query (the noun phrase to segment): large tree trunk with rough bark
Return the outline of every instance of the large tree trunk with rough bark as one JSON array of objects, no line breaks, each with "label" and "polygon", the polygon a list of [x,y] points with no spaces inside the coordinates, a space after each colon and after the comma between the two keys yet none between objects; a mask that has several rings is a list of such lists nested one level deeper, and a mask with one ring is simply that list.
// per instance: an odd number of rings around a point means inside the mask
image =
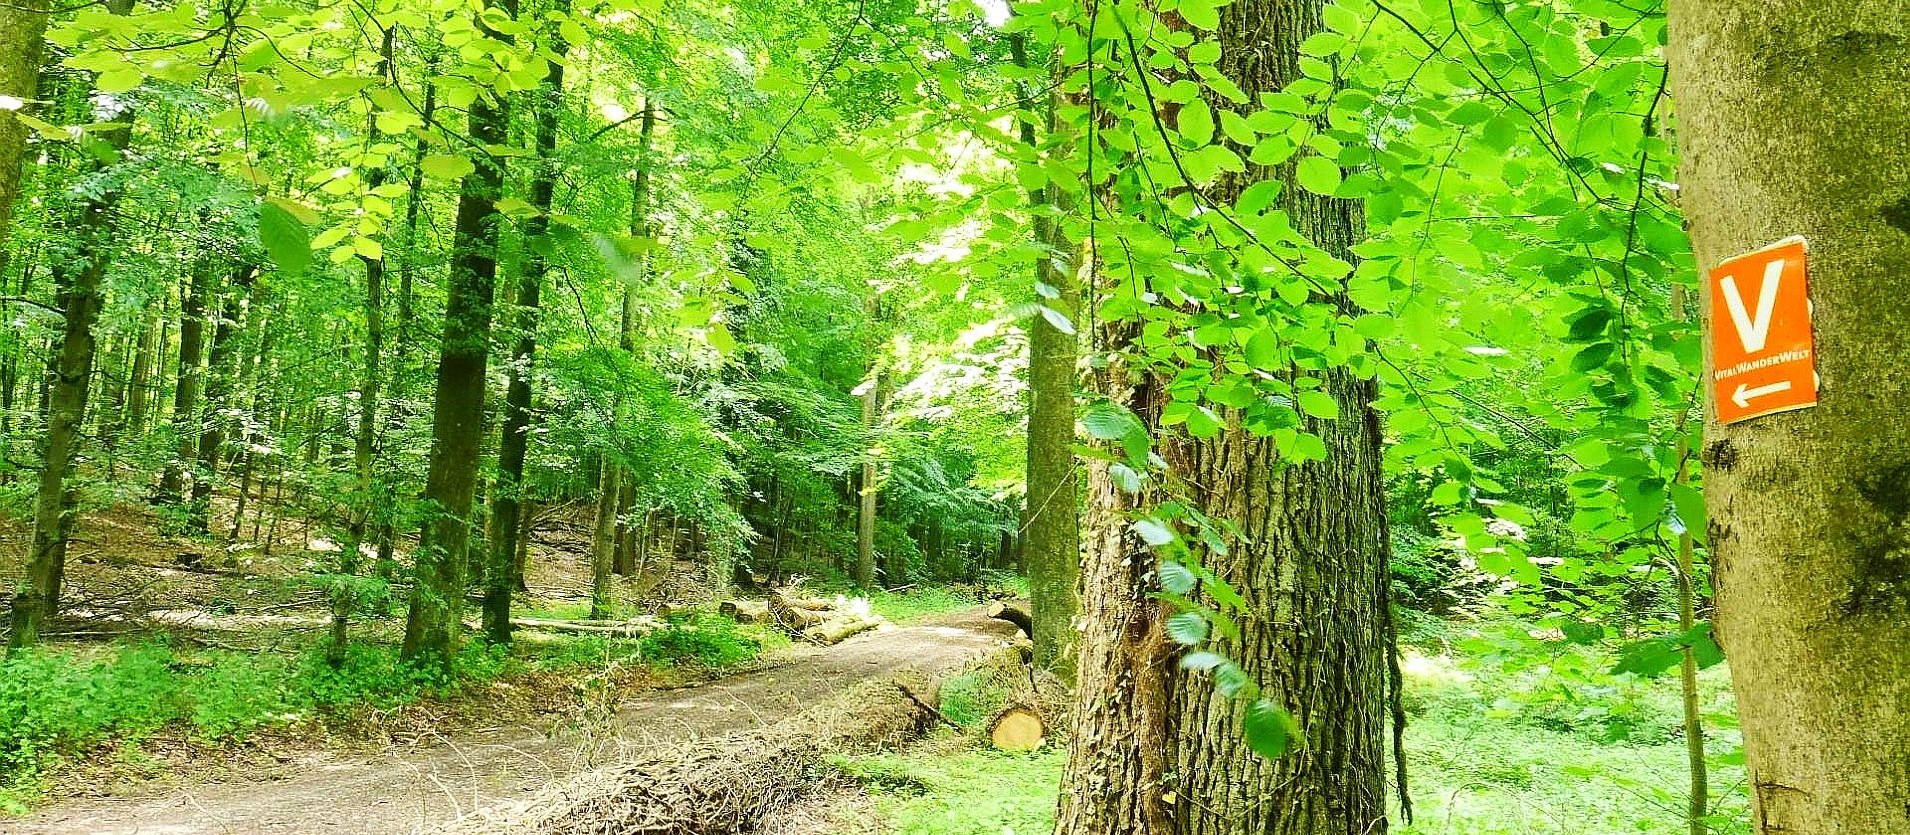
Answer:
[{"label": "large tree trunk with rough bark", "polygon": [[[1328,460],[1294,464],[1282,459],[1272,438],[1249,434],[1235,413],[1211,440],[1164,432],[1155,445],[1183,490],[1174,497],[1239,528],[1225,552],[1202,551],[1201,563],[1245,598],[1236,638],[1215,637],[1209,648],[1235,661],[1272,701],[1290,712],[1302,730],[1285,755],[1271,762],[1248,748],[1241,702],[1219,692],[1212,675],[1179,673],[1156,600],[1155,557],[1129,530],[1135,498],[1114,485],[1105,462],[1090,466],[1075,731],[1057,831],[1069,835],[1170,832],[1191,835],[1378,835],[1386,831],[1385,797],[1390,635],[1381,427],[1372,407],[1376,385],[1345,370],[1295,367],[1283,376],[1316,378],[1337,403],[1337,421],[1302,417],[1302,428],[1324,439]],[[1239,0],[1221,11],[1219,67],[1254,100],[1299,78],[1299,44],[1322,28],[1322,0]],[[1314,245],[1346,261],[1365,228],[1360,203],[1312,195],[1291,182],[1291,168],[1251,167],[1241,175],[1225,177],[1206,192],[1218,206],[1232,206],[1247,186],[1267,178],[1286,181],[1277,205]],[[1150,371],[1136,384],[1118,362],[1096,376],[1103,393],[1155,426],[1170,400],[1166,372]],[[1097,334],[1115,351],[1131,347],[1139,332],[1132,322],[1114,322]],[[1314,303],[1346,305],[1344,297],[1323,297]],[[1215,109],[1234,106],[1214,96]]]},{"label": "large tree trunk with rough bark", "polygon": [[[410,601],[402,656],[410,661],[432,656],[437,663],[450,665],[457,649],[483,433],[486,380],[495,289],[497,240],[502,220],[495,203],[503,194],[504,160],[482,152],[474,156],[475,170],[464,178],[458,206],[433,411],[433,435],[424,494],[434,516],[425,526],[415,553],[415,583]],[[469,123],[472,138],[482,147],[504,146],[508,141],[508,117],[504,101],[481,96],[471,105]],[[516,3],[506,0],[503,6],[513,17]]]},{"label": "large tree trunk with rough bark", "polygon": [[[1682,197],[1700,270],[1795,234],[1808,238],[1820,405],[1724,426],[1708,408],[1704,454],[1709,542],[1717,591],[1717,633],[1729,659],[1741,717],[1756,831],[1762,835],[1863,835],[1910,830],[1910,519],[1910,379],[1901,369],[1910,345],[1910,96],[1910,19],[1901,3],[1858,0],[1674,0],[1670,7],[1672,85],[1678,106]],[[1707,332],[1715,321],[1705,292]]]}]

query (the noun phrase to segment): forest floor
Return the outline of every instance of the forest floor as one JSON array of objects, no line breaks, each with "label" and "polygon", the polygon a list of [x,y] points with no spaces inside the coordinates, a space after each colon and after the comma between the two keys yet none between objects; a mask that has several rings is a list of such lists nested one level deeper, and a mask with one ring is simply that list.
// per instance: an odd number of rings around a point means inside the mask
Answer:
[{"label": "forest floor", "polygon": [[597,719],[560,726],[505,725],[366,754],[306,750],[286,757],[277,766],[237,775],[221,783],[168,785],[125,796],[57,802],[6,826],[21,835],[256,833],[418,833],[487,805],[513,800],[552,781],[645,750],[772,723],[859,682],[899,672],[947,673],[980,655],[1012,634],[1013,626],[986,618],[979,609],[927,622],[869,633],[831,648],[791,647],[769,657],[755,669],[700,686],[642,694],[609,706]]},{"label": "forest floor", "polygon": [[[1403,637],[1409,783],[1415,810],[1414,822],[1406,826],[1393,808],[1393,831],[1402,835],[1686,835],[1684,815],[1688,775],[1675,678],[1644,679],[1609,672],[1618,644],[1576,645],[1510,620],[1439,620],[1414,616]],[[1067,750],[1054,744],[1032,753],[1000,752],[975,743],[973,730],[965,735],[941,733],[905,751],[840,757],[835,764],[850,784],[780,816],[797,823],[767,830],[774,835],[1045,835],[1050,832]],[[1745,778],[1726,669],[1718,665],[1701,675],[1701,700],[1706,716],[1714,835],[1749,835]],[[943,710],[962,722],[961,701],[987,695],[962,692],[959,680],[943,685]]]}]

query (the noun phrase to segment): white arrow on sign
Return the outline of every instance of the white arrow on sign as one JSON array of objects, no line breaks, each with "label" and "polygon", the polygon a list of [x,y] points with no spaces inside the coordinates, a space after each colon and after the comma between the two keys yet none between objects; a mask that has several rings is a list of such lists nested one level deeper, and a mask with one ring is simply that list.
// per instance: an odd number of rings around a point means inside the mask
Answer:
[{"label": "white arrow on sign", "polygon": [[1749,401],[1756,398],[1788,391],[1792,388],[1792,382],[1787,380],[1756,387],[1747,387],[1743,382],[1738,385],[1732,397],[1733,402],[1741,408],[1749,408]]}]

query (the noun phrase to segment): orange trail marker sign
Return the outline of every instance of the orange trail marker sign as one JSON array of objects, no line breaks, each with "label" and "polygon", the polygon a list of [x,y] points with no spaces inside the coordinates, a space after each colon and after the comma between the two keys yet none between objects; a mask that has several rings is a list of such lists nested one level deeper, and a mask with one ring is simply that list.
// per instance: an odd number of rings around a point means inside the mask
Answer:
[{"label": "orange trail marker sign", "polygon": [[1800,236],[1722,262],[1709,276],[1711,370],[1709,395],[1721,423],[1730,424],[1770,414],[1814,406],[1819,402],[1812,315],[1807,289],[1807,242]]}]

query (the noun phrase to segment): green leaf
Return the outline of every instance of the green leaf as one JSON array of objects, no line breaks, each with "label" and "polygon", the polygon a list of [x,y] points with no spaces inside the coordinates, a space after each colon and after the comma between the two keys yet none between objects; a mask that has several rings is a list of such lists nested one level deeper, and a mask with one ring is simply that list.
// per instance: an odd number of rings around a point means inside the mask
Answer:
[{"label": "green leaf", "polygon": [[1085,409],[1081,419],[1083,427],[1091,437],[1106,441],[1121,440],[1135,433],[1144,432],[1145,428],[1139,419],[1123,406],[1106,401],[1099,401],[1090,405]]},{"label": "green leaf", "polygon": [[1223,3],[1216,3],[1212,0],[1182,0],[1179,9],[1181,16],[1191,25],[1203,30],[1212,31],[1219,27],[1218,7]]},{"label": "green leaf", "polygon": [[1181,669],[1194,672],[1208,672],[1216,669],[1229,661],[1223,656],[1210,651],[1194,651],[1183,656],[1179,664]]},{"label": "green leaf", "polygon": [[1203,99],[1196,99],[1183,107],[1178,115],[1177,124],[1178,132],[1190,147],[1200,147],[1210,143],[1214,135],[1215,125],[1211,109]]},{"label": "green leaf", "polygon": [[1277,337],[1268,328],[1259,328],[1251,334],[1245,346],[1244,355],[1248,363],[1255,368],[1262,370],[1274,370],[1280,367],[1279,344]]},{"label": "green leaf", "polygon": [[1311,416],[1324,419],[1333,419],[1339,417],[1338,400],[1328,393],[1317,389],[1297,392],[1295,399],[1302,411]]},{"label": "green leaf", "polygon": [[1345,36],[1332,32],[1321,32],[1313,35],[1305,40],[1299,47],[1299,52],[1304,55],[1315,57],[1326,57],[1334,54],[1347,46],[1349,42]]},{"label": "green leaf", "polygon": [[117,94],[130,91],[140,86],[144,80],[144,74],[136,68],[126,67],[100,73],[95,82],[96,89],[102,93]]},{"label": "green leaf", "polygon": [[1162,560],[1158,568],[1158,573],[1163,590],[1171,594],[1184,596],[1192,592],[1197,584],[1196,574],[1185,565],[1175,560]]},{"label": "green leaf", "polygon": [[300,273],[309,267],[312,261],[311,236],[304,223],[276,202],[267,201],[259,204],[258,234],[260,243],[281,271],[290,274]]},{"label": "green leaf", "polygon": [[1296,171],[1296,180],[1300,186],[1316,194],[1331,196],[1336,192],[1342,181],[1342,171],[1336,163],[1324,157],[1310,156],[1299,161]]},{"label": "green leaf", "polygon": [[450,180],[464,177],[475,171],[475,165],[463,156],[451,154],[430,154],[420,160],[420,169],[428,176],[438,179]]},{"label": "green leaf", "polygon": [[1133,523],[1132,529],[1147,545],[1154,547],[1160,547],[1174,542],[1177,536],[1170,526],[1151,518],[1144,518]]},{"label": "green leaf", "polygon": [[1250,698],[1258,694],[1258,687],[1247,673],[1235,663],[1230,660],[1217,665],[1213,670],[1216,691],[1225,698],[1232,699],[1245,697]]},{"label": "green leaf", "polygon": [[1605,627],[1600,623],[1584,621],[1567,621],[1561,625],[1561,630],[1567,640],[1577,644],[1586,645],[1595,644],[1604,637]]},{"label": "green leaf", "polygon": [[1181,612],[1168,618],[1166,624],[1166,632],[1171,639],[1182,645],[1193,645],[1205,641],[1210,631],[1210,626],[1206,618],[1196,612]]},{"label": "green leaf", "polygon": [[1246,742],[1251,749],[1264,758],[1271,760],[1281,757],[1287,750],[1290,737],[1297,732],[1293,718],[1286,710],[1271,700],[1262,698],[1249,703],[1246,709],[1243,726]]},{"label": "green leaf", "polygon": [[1075,327],[1065,314],[1046,305],[1041,305],[1039,309],[1042,317],[1048,324],[1063,334],[1072,335],[1076,333]]}]

